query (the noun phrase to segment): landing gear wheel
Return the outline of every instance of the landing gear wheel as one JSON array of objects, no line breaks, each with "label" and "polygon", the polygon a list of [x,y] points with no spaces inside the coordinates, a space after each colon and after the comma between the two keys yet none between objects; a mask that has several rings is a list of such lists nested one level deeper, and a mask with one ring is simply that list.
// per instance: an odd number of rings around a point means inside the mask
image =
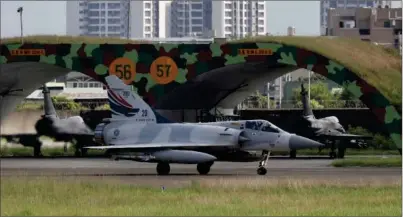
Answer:
[{"label": "landing gear wheel", "polygon": [[169,163],[158,163],[156,168],[158,175],[168,175],[170,172],[170,167]]},{"label": "landing gear wheel", "polygon": [[41,150],[41,146],[40,145],[36,145],[35,147],[34,145],[34,156],[37,157],[41,157],[42,155]]},{"label": "landing gear wheel", "polygon": [[345,155],[345,148],[340,148],[338,149],[337,158],[343,159]]},{"label": "landing gear wheel", "polygon": [[291,150],[290,153],[290,157],[291,159],[295,159],[297,154],[297,151],[295,150]]},{"label": "landing gear wheel", "polygon": [[267,171],[267,169],[263,167],[259,167],[257,170],[257,174],[260,175],[266,175]]},{"label": "landing gear wheel", "polygon": [[197,164],[197,169],[200,175],[207,175],[210,171],[210,169],[213,164],[213,162],[209,162],[205,163],[201,163]]},{"label": "landing gear wheel", "polygon": [[267,164],[268,158],[269,160],[270,154],[272,152],[267,151],[263,151],[262,154],[262,159],[259,163],[258,169],[257,170],[257,174],[260,175],[265,175],[267,173],[267,169],[265,168]]}]

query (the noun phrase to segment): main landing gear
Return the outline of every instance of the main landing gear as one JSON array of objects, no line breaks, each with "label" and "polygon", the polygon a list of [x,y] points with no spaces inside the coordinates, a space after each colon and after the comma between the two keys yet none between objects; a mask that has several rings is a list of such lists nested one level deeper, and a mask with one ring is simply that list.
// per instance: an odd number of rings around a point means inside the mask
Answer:
[{"label": "main landing gear", "polygon": [[266,166],[270,156],[270,152],[268,151],[263,151],[262,154],[262,159],[259,163],[258,169],[257,170],[257,174],[260,175],[265,175],[267,172]]},{"label": "main landing gear", "polygon": [[[213,162],[204,162],[206,163],[201,163],[197,164],[197,169],[200,175],[206,175],[210,172],[211,166],[215,163]],[[170,164],[168,163],[163,162],[159,162],[156,168],[158,175],[169,175],[170,171]]]}]

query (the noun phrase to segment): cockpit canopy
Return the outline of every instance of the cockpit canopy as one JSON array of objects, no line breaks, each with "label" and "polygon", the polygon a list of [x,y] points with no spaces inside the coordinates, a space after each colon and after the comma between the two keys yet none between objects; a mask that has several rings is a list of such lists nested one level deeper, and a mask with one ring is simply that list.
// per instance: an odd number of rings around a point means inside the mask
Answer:
[{"label": "cockpit canopy", "polygon": [[246,129],[254,130],[259,131],[276,133],[284,132],[281,129],[268,121],[264,120],[254,120],[250,121],[246,121],[245,126]]}]

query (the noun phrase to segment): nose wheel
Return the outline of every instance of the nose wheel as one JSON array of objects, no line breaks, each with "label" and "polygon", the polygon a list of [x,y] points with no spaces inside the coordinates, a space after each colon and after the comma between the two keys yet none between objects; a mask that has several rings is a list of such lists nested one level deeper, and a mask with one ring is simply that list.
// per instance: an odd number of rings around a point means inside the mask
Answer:
[{"label": "nose wheel", "polygon": [[270,156],[270,152],[268,151],[263,151],[262,154],[262,159],[259,163],[258,169],[257,170],[257,174],[260,175],[266,175],[267,171],[266,166]]}]

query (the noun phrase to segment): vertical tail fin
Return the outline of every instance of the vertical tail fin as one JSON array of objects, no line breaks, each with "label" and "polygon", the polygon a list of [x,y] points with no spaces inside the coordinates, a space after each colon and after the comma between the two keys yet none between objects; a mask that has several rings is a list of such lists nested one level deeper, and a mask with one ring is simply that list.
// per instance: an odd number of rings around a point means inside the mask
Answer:
[{"label": "vertical tail fin", "polygon": [[141,97],[136,94],[132,92],[131,86],[124,84],[122,80],[115,75],[110,75],[105,78],[107,86],[108,99],[112,115],[112,119],[129,119],[134,122],[145,123],[170,123],[170,121],[160,115],[151,108],[147,103],[143,101]]},{"label": "vertical tail fin", "polygon": [[301,98],[303,106],[303,115],[306,116],[310,116],[314,117],[314,115],[310,105],[310,99],[308,99],[307,92],[304,87],[303,82],[301,85]]},{"label": "vertical tail fin", "polygon": [[44,116],[47,117],[54,116],[52,117],[57,117],[57,113],[56,112],[51,98],[49,89],[47,87],[45,83],[43,86],[43,92],[42,90],[44,101]]}]

